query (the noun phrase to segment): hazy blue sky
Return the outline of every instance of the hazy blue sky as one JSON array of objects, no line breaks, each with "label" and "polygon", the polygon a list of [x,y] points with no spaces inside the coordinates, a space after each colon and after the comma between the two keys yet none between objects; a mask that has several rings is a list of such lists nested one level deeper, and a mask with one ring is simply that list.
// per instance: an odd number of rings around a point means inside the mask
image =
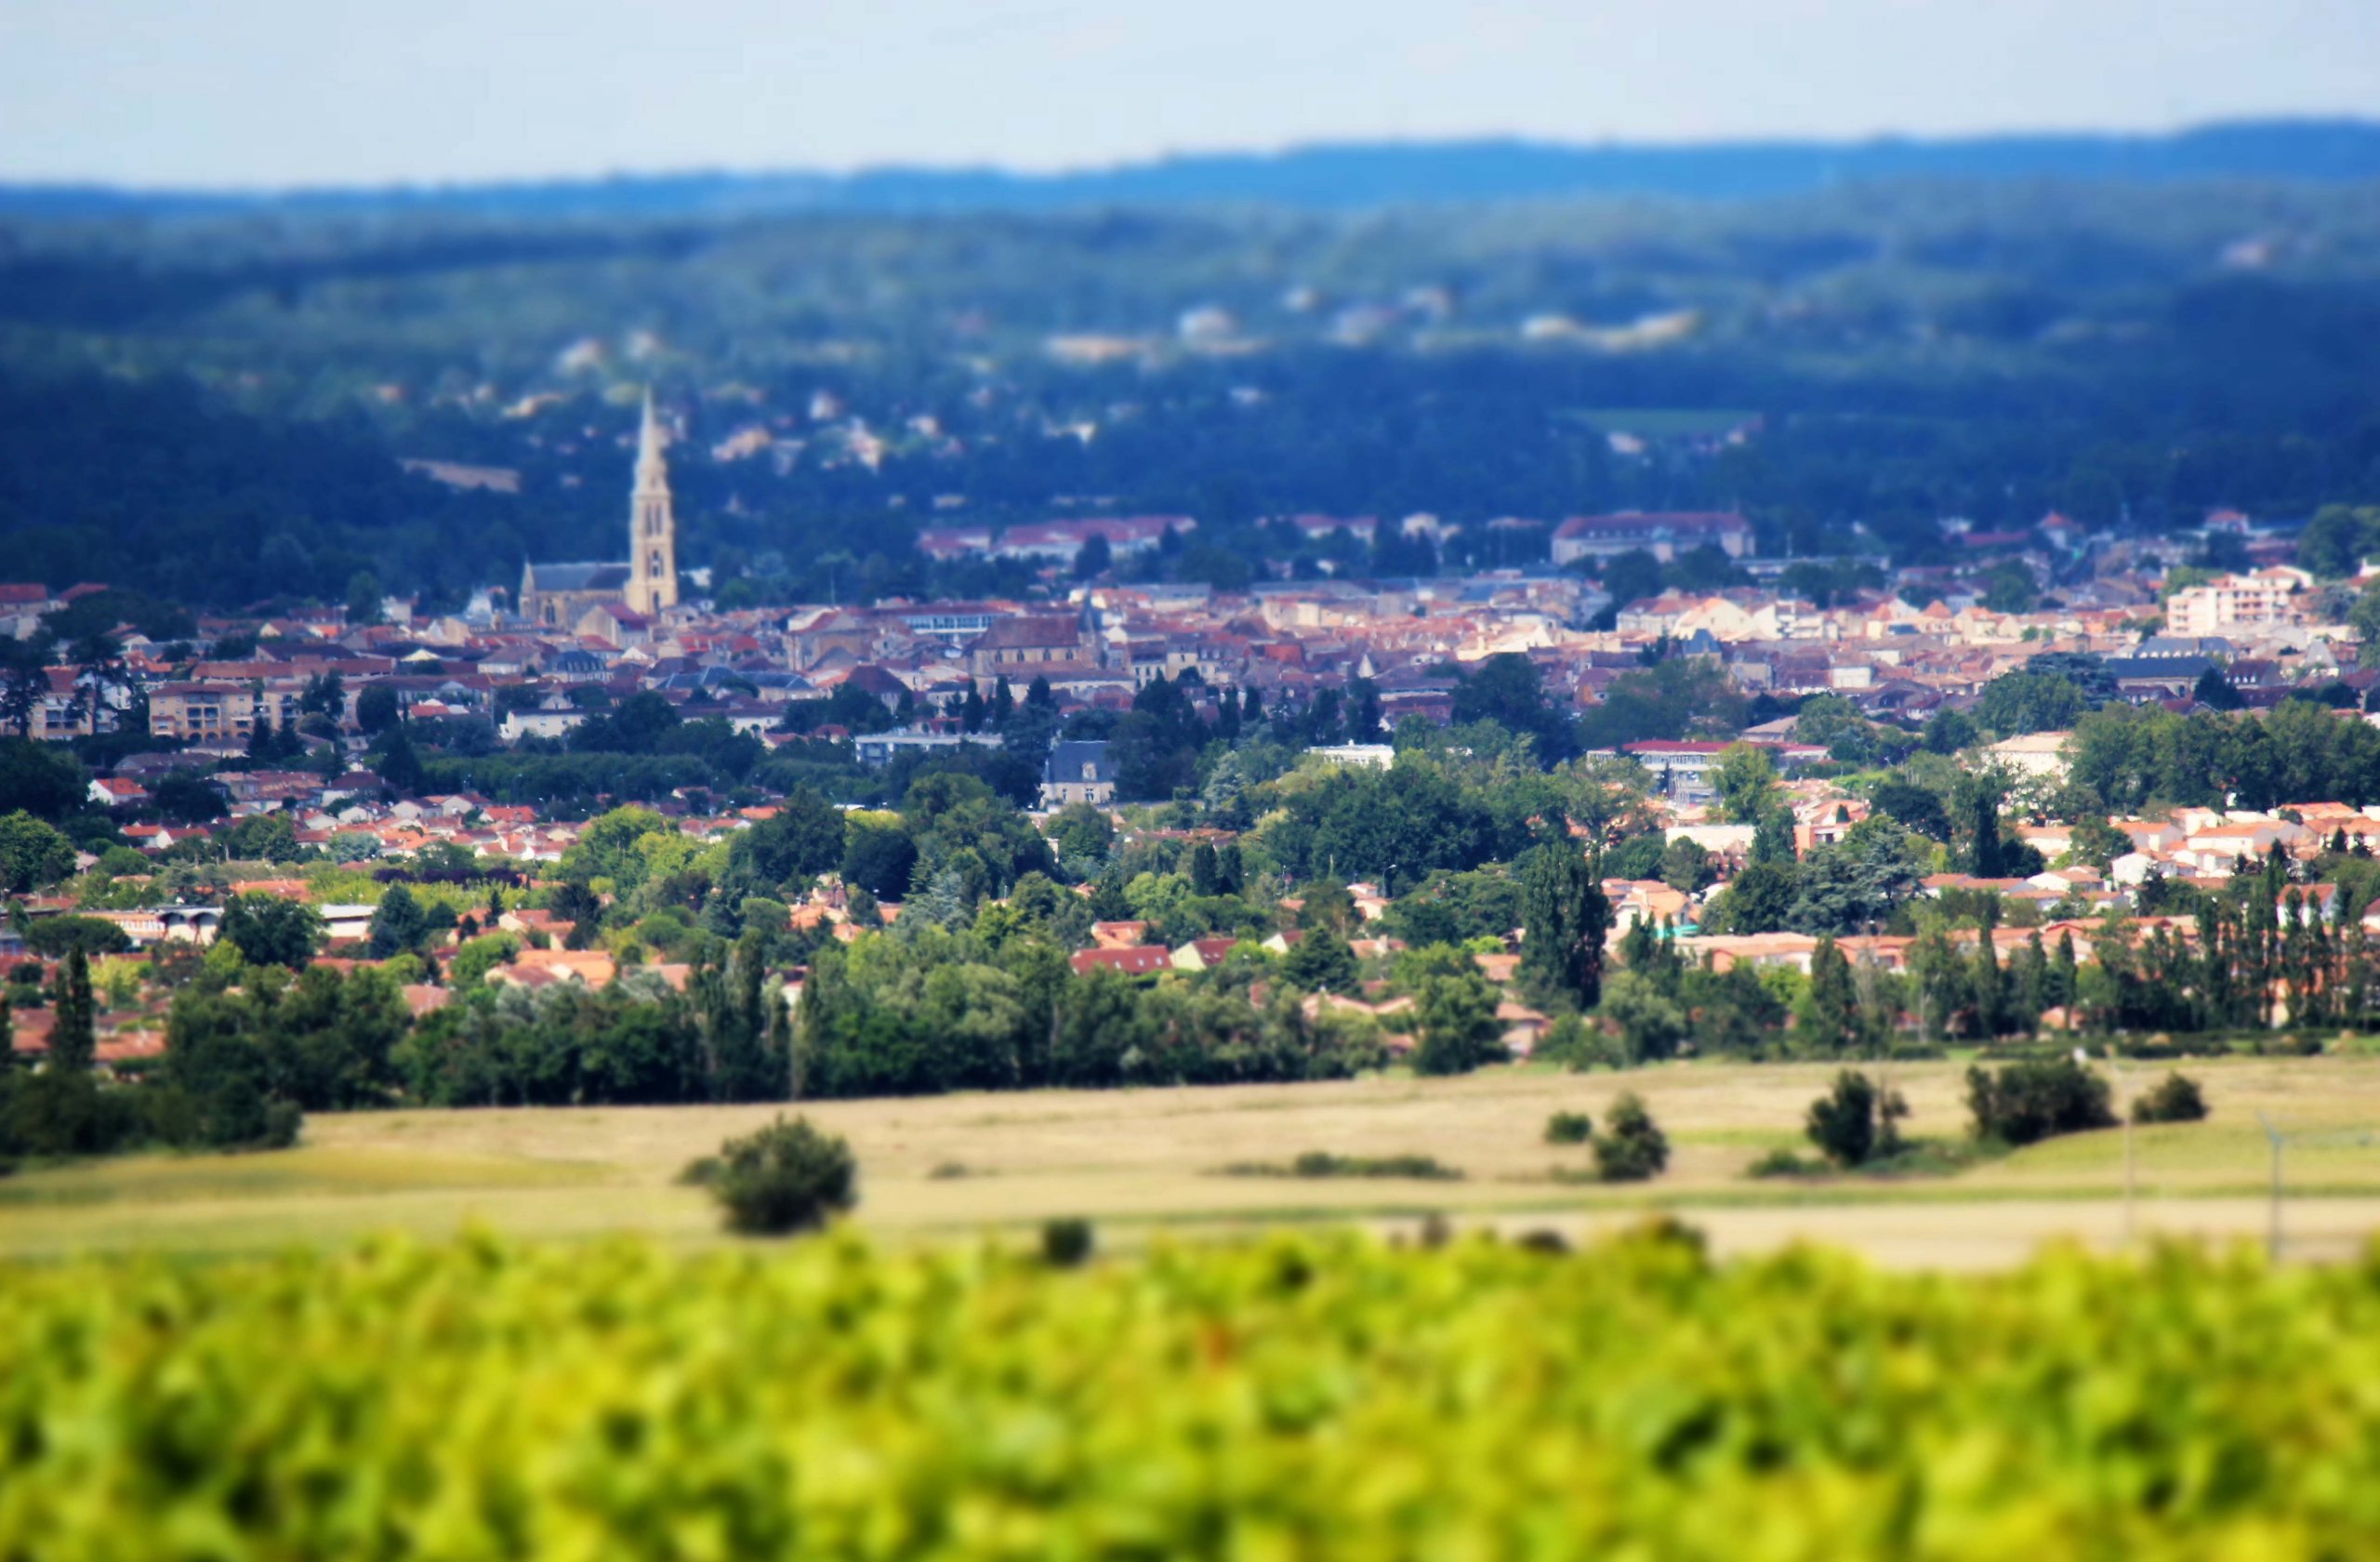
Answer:
[{"label": "hazy blue sky", "polygon": [[0,0],[0,177],[221,185],[449,179],[693,167],[847,166],[891,161],[1078,166],[1181,149],[1261,148],[1317,139],[1511,133],[1572,140],[2171,126],[2215,117],[2380,110],[2380,0],[1664,0],[1447,4],[1435,0]]}]

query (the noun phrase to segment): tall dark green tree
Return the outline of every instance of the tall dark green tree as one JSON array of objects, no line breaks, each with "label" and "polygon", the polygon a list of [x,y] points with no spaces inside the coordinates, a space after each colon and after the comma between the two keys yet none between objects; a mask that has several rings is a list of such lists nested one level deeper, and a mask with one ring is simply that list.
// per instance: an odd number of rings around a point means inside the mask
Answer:
[{"label": "tall dark green tree", "polygon": [[387,959],[419,946],[426,940],[429,931],[428,917],[407,886],[402,883],[390,886],[375,913],[369,928],[369,950],[374,959]]},{"label": "tall dark green tree", "polygon": [[1282,964],[1282,976],[1292,985],[1309,992],[1323,991],[1344,994],[1355,988],[1359,970],[1353,951],[1346,940],[1329,926],[1320,926],[1302,933]]},{"label": "tall dark green tree", "polygon": [[2072,1022],[2072,1009],[2079,996],[2079,973],[2075,944],[2070,931],[2062,931],[2050,960],[2044,988],[2044,996],[2049,1005],[2059,1007],[2067,1012],[2069,1026]]},{"label": "tall dark green tree", "polygon": [[2005,852],[2000,832],[1999,809],[2006,789],[2000,776],[1987,772],[1962,775],[1955,788],[1953,803],[1954,840],[1959,867],[1977,878],[1999,879],[2006,873]]},{"label": "tall dark green tree", "polygon": [[225,907],[218,935],[238,948],[244,960],[253,965],[276,965],[301,971],[311,960],[323,935],[322,919],[310,906],[275,896],[250,894],[234,896]]},{"label": "tall dark green tree", "polygon": [[1501,1056],[1502,1049],[1496,1019],[1496,1000],[1492,987],[1474,972],[1433,977],[1424,983],[1419,1002],[1420,1039],[1413,1062],[1416,1073],[1438,1076],[1467,1073]]},{"label": "tall dark green tree", "polygon": [[78,944],[68,951],[61,971],[48,1055],[50,1066],[63,1075],[87,1074],[96,1060],[96,1005],[87,955]]},{"label": "tall dark green tree", "polygon": [[1794,1011],[1793,1030],[1796,1051],[1814,1056],[1862,1055],[1871,1048],[1868,1028],[1850,965],[1832,935],[1821,935],[1813,952],[1809,986]]},{"label": "tall dark green tree", "polygon": [[377,773],[390,790],[406,795],[417,794],[424,784],[426,773],[420,760],[412,744],[407,723],[400,721],[390,730],[386,748]]},{"label": "tall dark green tree", "polygon": [[745,878],[753,890],[771,890],[837,869],[843,861],[847,844],[845,823],[840,812],[809,787],[796,787],[773,815],[738,833],[729,844],[731,870]]},{"label": "tall dark green tree", "polygon": [[1594,866],[1584,851],[1566,841],[1533,849],[1522,873],[1523,941],[1520,969],[1523,980],[1539,993],[1560,996],[1581,1011],[1593,1009],[1600,999],[1606,938],[1610,925],[1610,908]]}]

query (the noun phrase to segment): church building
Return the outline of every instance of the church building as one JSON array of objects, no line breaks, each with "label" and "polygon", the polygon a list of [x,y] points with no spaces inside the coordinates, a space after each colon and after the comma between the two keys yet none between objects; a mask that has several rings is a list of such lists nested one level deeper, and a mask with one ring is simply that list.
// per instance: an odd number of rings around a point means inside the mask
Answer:
[{"label": "church building", "polygon": [[520,599],[521,613],[541,629],[570,630],[593,609],[618,602],[645,618],[656,618],[679,602],[673,514],[660,426],[649,389],[644,400],[631,496],[628,561],[622,563],[530,563],[524,565]]}]

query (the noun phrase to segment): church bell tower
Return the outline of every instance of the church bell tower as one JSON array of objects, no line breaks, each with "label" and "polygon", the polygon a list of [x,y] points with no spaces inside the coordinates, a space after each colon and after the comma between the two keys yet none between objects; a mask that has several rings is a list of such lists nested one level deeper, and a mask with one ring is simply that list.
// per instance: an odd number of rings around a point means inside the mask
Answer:
[{"label": "church bell tower", "polygon": [[630,534],[630,578],[625,597],[628,607],[654,617],[678,603],[678,577],[675,561],[674,521],[663,448],[664,441],[649,387],[644,399],[632,495]]}]

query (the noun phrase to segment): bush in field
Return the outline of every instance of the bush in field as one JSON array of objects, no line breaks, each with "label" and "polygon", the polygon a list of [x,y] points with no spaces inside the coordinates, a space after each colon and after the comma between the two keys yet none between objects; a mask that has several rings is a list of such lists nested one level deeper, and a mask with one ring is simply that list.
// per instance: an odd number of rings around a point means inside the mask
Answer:
[{"label": "bush in field", "polygon": [[1806,1136],[1836,1167],[1856,1168],[1876,1158],[1894,1154],[1900,1146],[1895,1123],[1909,1111],[1898,1092],[1881,1088],[1860,1072],[1846,1070],[1839,1073],[1831,1092],[1810,1105],[1805,1126]]},{"label": "bush in field", "polygon": [[1554,1112],[1548,1119],[1543,1135],[1545,1144],[1563,1145],[1583,1144],[1593,1139],[1592,1119],[1587,1113]]},{"label": "bush in field", "polygon": [[1974,1066],[1967,1073],[1969,1102],[1976,1135],[2018,1147],[2059,1135],[2116,1126],[2108,1083],[2102,1077],[2070,1060],[2009,1064],[1993,1074]]},{"label": "bush in field", "polygon": [[782,1118],[753,1134],[722,1143],[717,1168],[707,1183],[725,1212],[729,1229],[751,1235],[783,1235],[815,1229],[856,1205],[856,1164],[845,1140],[823,1133],[802,1118],[789,1121]]},{"label": "bush in field", "polygon": [[1237,1162],[1222,1168],[1223,1174],[1238,1176],[1286,1177],[1305,1179],[1368,1178],[1436,1180],[1460,1180],[1463,1174],[1459,1169],[1447,1167],[1426,1155],[1405,1154],[1377,1157],[1350,1156],[1320,1151],[1306,1151],[1285,1165],[1277,1162]]},{"label": "bush in field", "polygon": [[1078,1268],[1091,1258],[1094,1246],[1094,1232],[1090,1221],[1078,1218],[1060,1218],[1049,1221],[1043,1225],[1041,1245],[1044,1261],[1053,1268]]},{"label": "bush in field", "polygon": [[1667,1141],[1637,1095],[1629,1092],[1617,1099],[1607,1114],[1604,1133],[1593,1142],[1599,1177],[1606,1182],[1646,1181],[1659,1175],[1666,1167],[1669,1150]]},{"label": "bush in field", "polygon": [[2200,1086],[2193,1079],[2172,1071],[2156,1086],[2135,1100],[2131,1111],[2132,1120],[2143,1124],[2202,1120],[2209,1113]]},{"label": "bush in field", "polygon": [[1855,1167],[1866,1162],[1874,1149],[1876,1090],[1864,1074],[1846,1069],[1838,1074],[1831,1092],[1810,1104],[1805,1133],[1829,1160],[1839,1167]]}]

